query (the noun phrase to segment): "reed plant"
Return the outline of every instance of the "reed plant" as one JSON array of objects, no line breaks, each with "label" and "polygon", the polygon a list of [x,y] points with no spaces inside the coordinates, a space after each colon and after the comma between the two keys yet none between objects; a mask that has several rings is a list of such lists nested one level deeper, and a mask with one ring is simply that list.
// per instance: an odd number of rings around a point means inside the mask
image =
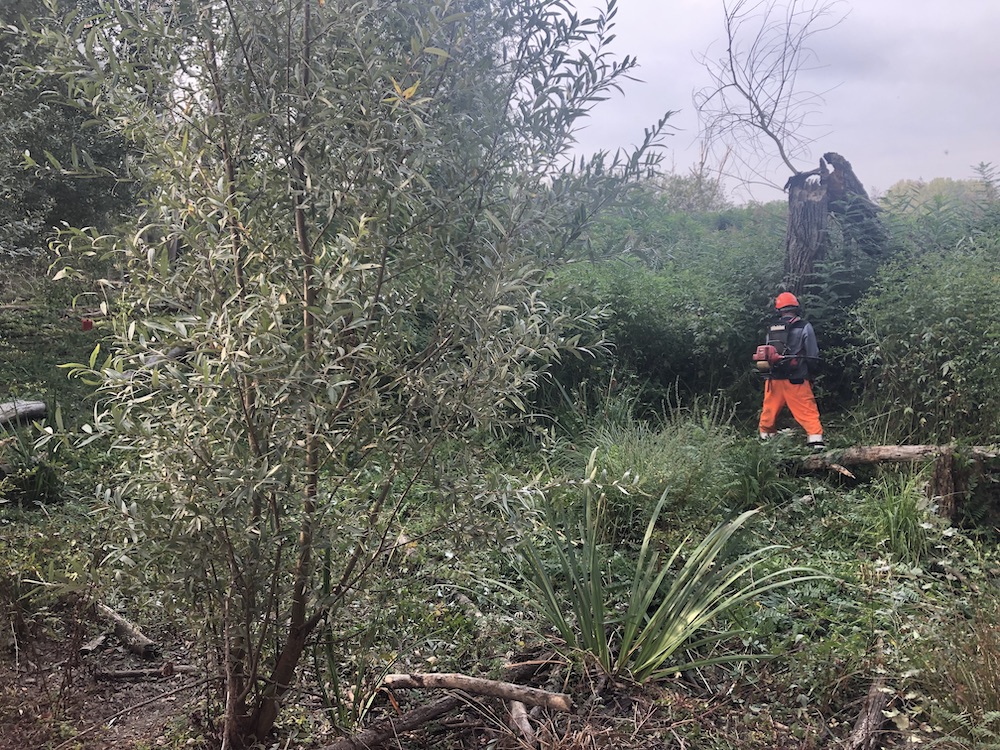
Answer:
[{"label": "reed plant", "polygon": [[[590,654],[608,675],[624,676],[643,683],[697,667],[755,658],[753,654],[728,652],[705,657],[706,649],[746,635],[746,631],[725,625],[725,615],[738,606],[758,600],[768,592],[825,576],[811,569],[797,566],[767,570],[768,565],[785,547],[769,544],[727,561],[731,540],[758,511],[747,511],[718,525],[692,547],[688,538],[666,555],[659,547],[657,530],[666,501],[665,492],[652,512],[634,558],[620,550],[616,555],[602,542],[601,529],[606,520],[607,498],[595,481],[597,472],[592,456],[587,480],[582,486],[583,512],[575,524],[564,515],[551,519],[538,540],[528,535],[521,544],[523,578],[531,599],[569,648]],[[630,579],[621,574],[623,557]]]}]

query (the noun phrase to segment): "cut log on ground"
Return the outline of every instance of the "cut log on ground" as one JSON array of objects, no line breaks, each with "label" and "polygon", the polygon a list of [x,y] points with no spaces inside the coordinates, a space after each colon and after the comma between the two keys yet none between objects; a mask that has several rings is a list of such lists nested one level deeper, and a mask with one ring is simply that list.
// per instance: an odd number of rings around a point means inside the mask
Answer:
[{"label": "cut log on ground", "polygon": [[113,624],[117,637],[129,651],[144,658],[152,658],[157,654],[159,649],[156,643],[143,634],[138,627],[105,605],[98,603],[96,607],[97,614],[102,618],[109,621]]},{"label": "cut log on ground", "polygon": [[572,709],[572,701],[569,695],[511,683],[478,678],[456,673],[413,673],[411,674],[389,674],[384,679],[383,684],[390,688],[438,688],[460,690],[473,694],[500,698],[509,701],[519,701],[527,704],[543,706],[551,710],[566,712]]},{"label": "cut log on ground", "polygon": [[956,458],[961,457],[971,461],[976,471],[982,471],[984,463],[1000,457],[1000,450],[995,446],[972,446],[959,449],[952,445],[885,445],[881,446],[857,446],[839,450],[833,450],[803,459],[799,465],[806,470],[833,470],[849,476],[844,466],[872,465],[883,463],[905,463],[934,462],[934,468],[927,487],[927,496],[937,503],[939,515],[949,518],[954,517],[957,511],[959,500],[964,497],[969,485],[967,472]]},{"label": "cut log on ground", "polygon": [[44,417],[48,411],[45,402],[37,401],[16,400],[14,401],[0,404],[0,425],[10,424],[38,419]]}]

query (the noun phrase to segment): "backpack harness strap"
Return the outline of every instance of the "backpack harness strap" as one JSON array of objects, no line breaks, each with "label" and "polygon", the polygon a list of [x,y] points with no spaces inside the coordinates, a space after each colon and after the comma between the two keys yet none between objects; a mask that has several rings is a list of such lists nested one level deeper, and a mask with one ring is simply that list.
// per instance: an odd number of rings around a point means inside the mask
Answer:
[{"label": "backpack harness strap", "polygon": [[805,321],[796,315],[789,320],[770,326],[765,344],[758,346],[756,351],[752,358],[757,372],[769,380],[775,377],[787,377],[788,368],[797,366],[801,352],[790,352],[788,346],[788,340],[790,332],[805,325]]}]

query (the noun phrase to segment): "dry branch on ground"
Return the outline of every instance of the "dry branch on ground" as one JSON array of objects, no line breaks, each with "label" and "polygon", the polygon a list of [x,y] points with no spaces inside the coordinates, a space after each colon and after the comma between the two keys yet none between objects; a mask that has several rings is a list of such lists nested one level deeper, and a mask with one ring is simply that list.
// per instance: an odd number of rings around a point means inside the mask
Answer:
[{"label": "dry branch on ground", "polygon": [[519,701],[526,704],[539,705],[558,711],[570,711],[573,704],[569,695],[521,685],[513,683],[478,678],[456,673],[413,673],[411,674],[389,674],[384,679],[383,684],[390,688],[438,688],[460,690],[473,694],[500,698],[510,701]]}]

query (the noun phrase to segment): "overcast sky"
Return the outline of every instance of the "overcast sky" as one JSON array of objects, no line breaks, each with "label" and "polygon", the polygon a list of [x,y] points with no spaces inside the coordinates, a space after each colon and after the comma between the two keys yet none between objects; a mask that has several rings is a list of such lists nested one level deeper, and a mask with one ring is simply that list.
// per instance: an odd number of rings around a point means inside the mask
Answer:
[{"label": "overcast sky", "polygon": [[[845,19],[837,26],[811,38],[817,67],[799,78],[798,89],[824,94],[807,135],[816,140],[800,169],[813,169],[825,151],[835,151],[848,159],[869,192],[883,192],[901,179],[972,178],[974,165],[987,161],[1000,168],[1000,0],[842,0],[837,7]],[[619,53],[638,56],[640,82],[626,84],[624,95],[598,105],[578,141],[583,152],[627,146],[640,141],[643,130],[667,110],[681,110],[670,121],[677,130],[667,141],[666,162],[682,173],[697,161],[699,150],[698,121],[692,101],[693,92],[709,84],[708,74],[698,60],[705,52],[723,53],[723,0],[620,0],[613,48]],[[780,189],[754,189],[754,197],[761,200],[783,200]],[[593,7],[592,0],[578,0],[579,9]],[[782,181],[789,173],[781,168],[774,176]]]}]

